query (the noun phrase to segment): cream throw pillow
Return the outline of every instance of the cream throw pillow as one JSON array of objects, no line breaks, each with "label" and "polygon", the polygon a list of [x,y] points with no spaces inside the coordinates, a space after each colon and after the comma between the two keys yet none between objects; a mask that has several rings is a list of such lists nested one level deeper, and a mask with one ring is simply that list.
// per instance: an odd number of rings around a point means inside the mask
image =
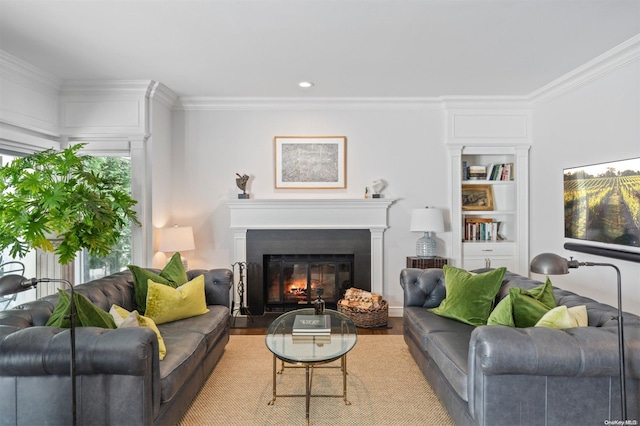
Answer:
[{"label": "cream throw pillow", "polygon": [[562,305],[548,311],[535,325],[535,327],[546,327],[558,329],[564,329],[576,327],[583,327],[588,325],[588,318],[586,306],[582,305],[570,308],[566,306]]},{"label": "cream throw pillow", "polygon": [[153,282],[150,278],[148,281],[148,286],[145,315],[154,320],[156,324],[160,324],[200,315],[210,312],[206,304],[204,286],[204,275],[199,275],[192,280],[176,288]]},{"label": "cream throw pillow", "polygon": [[166,346],[159,330],[153,320],[147,317],[141,315],[135,310],[130,312],[120,306],[113,304],[109,312],[113,318],[118,328],[131,327],[135,327],[140,326],[150,328],[156,333],[159,346],[159,359],[163,360],[166,355]]}]

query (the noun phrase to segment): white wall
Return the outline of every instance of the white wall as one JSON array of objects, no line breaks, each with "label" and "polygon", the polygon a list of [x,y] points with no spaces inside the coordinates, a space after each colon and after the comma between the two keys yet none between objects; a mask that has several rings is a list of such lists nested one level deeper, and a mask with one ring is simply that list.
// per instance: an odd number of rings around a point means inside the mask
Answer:
[{"label": "white wall", "polygon": [[[550,100],[533,105],[534,143],[531,150],[530,187],[530,205],[531,257],[543,252],[554,252],[566,257],[574,256],[578,261],[612,263],[618,266],[622,272],[623,310],[640,314],[640,264],[636,263],[564,250],[563,205],[563,168],[624,159],[640,156],[640,61],[636,61]],[[567,275],[550,277],[555,285],[617,307],[615,270],[607,267],[583,267],[572,271]]]},{"label": "white wall", "polygon": [[[403,298],[399,282],[399,274],[408,256],[415,255],[415,241],[422,236],[408,231],[411,209],[428,205],[448,209],[448,184],[447,152],[444,142],[444,124],[443,111],[434,107],[408,107],[399,109],[378,105],[374,107],[333,108],[310,110],[273,110],[268,108],[256,110],[188,110],[174,113],[175,128],[183,127],[182,135],[174,133],[175,143],[184,143],[184,156],[174,155],[172,217],[181,223],[194,226],[196,249],[188,258],[193,268],[229,267],[233,259],[232,235],[229,225],[229,212],[223,201],[236,198],[240,191],[235,184],[235,173],[251,175],[247,190],[253,198],[294,198],[299,197],[362,198],[366,187],[377,177],[389,182],[383,197],[397,200],[389,209],[389,228],[385,232],[384,296],[392,307],[402,307]],[[343,190],[274,190],[273,137],[284,135],[343,135],[347,137],[347,188]],[[441,256],[447,256],[448,236],[448,232],[439,235]]]}]

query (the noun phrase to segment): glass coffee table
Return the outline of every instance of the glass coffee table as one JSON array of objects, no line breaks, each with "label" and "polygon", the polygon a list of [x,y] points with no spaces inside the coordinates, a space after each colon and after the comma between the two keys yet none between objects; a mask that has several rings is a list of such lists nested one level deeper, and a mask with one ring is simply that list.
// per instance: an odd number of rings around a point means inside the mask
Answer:
[{"label": "glass coffee table", "polygon": [[[357,339],[357,332],[355,324],[348,316],[333,310],[325,309],[324,314],[329,315],[331,322],[331,335],[305,336],[293,336],[292,331],[296,315],[314,315],[315,310],[311,308],[292,311],[284,314],[275,319],[269,327],[265,339],[267,348],[273,353],[273,394],[272,399],[268,404],[273,405],[278,397],[305,397],[306,405],[306,415],[307,425],[309,421],[310,397],[342,397],[346,405],[350,405],[347,396],[347,353],[355,346]],[[343,393],[339,395],[312,395],[311,391],[313,376],[313,371],[318,365],[329,363],[338,360],[342,360],[339,367],[324,366],[323,368],[341,368],[343,379]],[[276,388],[276,375],[283,373],[286,363],[295,365],[287,368],[305,368],[305,394],[298,394],[278,395]],[[281,369],[277,372],[277,359],[281,360]]]}]

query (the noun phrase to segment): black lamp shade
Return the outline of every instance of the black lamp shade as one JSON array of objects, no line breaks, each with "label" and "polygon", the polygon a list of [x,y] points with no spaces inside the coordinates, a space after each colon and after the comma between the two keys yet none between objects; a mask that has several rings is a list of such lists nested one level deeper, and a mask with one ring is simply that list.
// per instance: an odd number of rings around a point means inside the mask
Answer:
[{"label": "black lamp shade", "polygon": [[25,281],[25,277],[19,275],[11,274],[0,277],[0,296],[3,296],[13,294],[24,291],[30,288],[30,286],[23,286],[23,282]]}]

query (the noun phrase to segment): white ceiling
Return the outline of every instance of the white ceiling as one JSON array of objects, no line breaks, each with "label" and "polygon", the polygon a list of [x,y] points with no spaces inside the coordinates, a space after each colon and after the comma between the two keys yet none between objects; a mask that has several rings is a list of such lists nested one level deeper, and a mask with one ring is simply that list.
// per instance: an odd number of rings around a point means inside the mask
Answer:
[{"label": "white ceiling", "polygon": [[[181,0],[91,0],[0,0],[0,49],[64,79],[158,80],[182,96],[245,97],[435,97],[439,96],[526,95],[640,33],[640,0]],[[296,86],[301,79],[316,82],[312,89],[303,90]]]}]

